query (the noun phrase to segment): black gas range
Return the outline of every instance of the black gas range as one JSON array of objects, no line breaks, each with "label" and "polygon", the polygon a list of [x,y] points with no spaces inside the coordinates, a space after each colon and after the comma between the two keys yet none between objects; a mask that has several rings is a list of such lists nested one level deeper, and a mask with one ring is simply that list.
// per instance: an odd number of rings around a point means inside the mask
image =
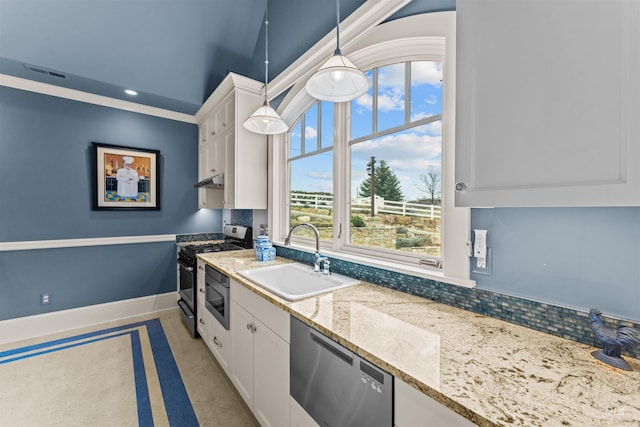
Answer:
[{"label": "black gas range", "polygon": [[224,241],[212,243],[211,242],[199,244],[197,242],[181,247],[178,254],[179,280],[179,286],[180,300],[177,302],[181,310],[183,322],[193,337],[198,337],[197,328],[197,306],[196,302],[197,288],[198,287],[196,270],[197,262],[197,254],[202,253],[239,250],[252,248],[253,244],[252,233],[252,228],[238,225],[225,225],[223,229]]}]

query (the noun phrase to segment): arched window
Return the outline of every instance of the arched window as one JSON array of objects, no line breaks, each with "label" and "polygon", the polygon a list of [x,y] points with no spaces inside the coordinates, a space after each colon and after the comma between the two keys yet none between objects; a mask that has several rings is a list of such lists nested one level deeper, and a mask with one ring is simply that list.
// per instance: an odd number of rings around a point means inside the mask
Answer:
[{"label": "arched window", "polygon": [[[466,245],[469,238],[469,209],[453,208],[453,192],[447,184],[453,181],[453,155],[455,127],[455,12],[445,12],[414,16],[379,25],[358,41],[358,48],[348,55],[369,76],[371,87],[368,93],[349,103],[331,103],[314,100],[305,91],[303,82],[297,82],[283,102],[282,115],[292,126],[287,134],[273,138],[272,157],[273,192],[270,201],[272,236],[275,241],[282,241],[291,227],[302,222],[311,222],[320,230],[322,250],[329,255],[370,265],[386,267],[462,285],[471,285]],[[303,227],[293,241],[300,248],[314,248],[311,237]]]}]

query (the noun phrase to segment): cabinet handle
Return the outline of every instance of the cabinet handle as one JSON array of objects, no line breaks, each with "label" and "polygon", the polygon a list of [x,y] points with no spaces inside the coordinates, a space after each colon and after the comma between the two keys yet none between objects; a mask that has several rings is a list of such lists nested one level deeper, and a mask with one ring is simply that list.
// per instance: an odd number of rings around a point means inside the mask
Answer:
[{"label": "cabinet handle", "polygon": [[213,136],[217,133],[214,131],[213,131],[209,134],[212,136]]},{"label": "cabinet handle", "polygon": [[466,184],[463,182],[459,182],[455,184],[455,190],[458,191],[464,191],[466,188]]},{"label": "cabinet handle", "polygon": [[198,265],[198,269],[200,270],[203,270],[203,268],[201,264],[199,267]]},{"label": "cabinet handle", "polygon": [[225,123],[223,123],[222,126],[225,127],[228,125]]},{"label": "cabinet handle", "polygon": [[209,171],[214,172],[216,171],[216,169],[212,169]]},{"label": "cabinet handle", "polygon": [[246,326],[248,330],[251,330],[252,328],[252,326],[249,322]]},{"label": "cabinet handle", "polygon": [[205,325],[205,323],[201,317],[199,320],[199,324],[200,323],[203,325]]},{"label": "cabinet handle", "polygon": [[252,323],[249,323],[246,325],[248,330],[252,333],[255,333],[257,329]]},{"label": "cabinet handle", "polygon": [[221,348],[222,348],[222,345],[218,340],[216,336],[214,336],[213,341],[215,345]]},{"label": "cabinet handle", "polygon": [[205,293],[204,289],[203,288],[199,288],[199,292],[201,293]]}]

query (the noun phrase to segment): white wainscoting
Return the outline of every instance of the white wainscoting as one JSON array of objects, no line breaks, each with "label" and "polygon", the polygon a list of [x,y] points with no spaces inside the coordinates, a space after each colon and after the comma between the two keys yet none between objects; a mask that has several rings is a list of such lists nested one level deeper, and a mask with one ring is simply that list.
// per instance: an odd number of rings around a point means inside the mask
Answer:
[{"label": "white wainscoting", "polygon": [[23,340],[107,322],[114,321],[170,309],[177,309],[177,303],[179,296],[178,291],[132,299],[65,310],[42,314],[0,321],[0,344]]}]

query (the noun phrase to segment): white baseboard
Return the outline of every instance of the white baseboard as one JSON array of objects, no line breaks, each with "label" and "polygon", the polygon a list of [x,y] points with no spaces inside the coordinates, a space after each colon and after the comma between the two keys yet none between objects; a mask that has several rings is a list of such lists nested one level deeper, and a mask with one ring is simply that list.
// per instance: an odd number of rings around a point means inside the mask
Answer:
[{"label": "white baseboard", "polygon": [[72,309],[0,321],[0,344],[22,340],[97,324],[175,308],[179,297],[176,291],[162,294]]}]

